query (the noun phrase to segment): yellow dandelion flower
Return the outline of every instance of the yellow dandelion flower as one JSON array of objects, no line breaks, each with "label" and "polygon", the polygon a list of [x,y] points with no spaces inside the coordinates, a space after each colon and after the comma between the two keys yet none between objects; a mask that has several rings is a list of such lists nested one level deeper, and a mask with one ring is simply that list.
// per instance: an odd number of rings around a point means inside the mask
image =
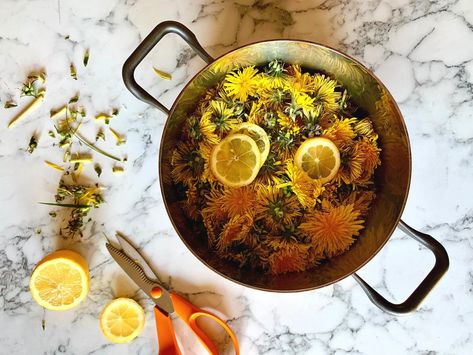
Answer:
[{"label": "yellow dandelion flower", "polygon": [[200,216],[199,207],[199,194],[197,190],[197,188],[195,184],[193,184],[187,189],[186,194],[186,198],[182,203],[181,205],[184,210],[189,217],[194,220],[198,220]]},{"label": "yellow dandelion flower", "polygon": [[206,217],[208,220],[217,221],[222,221],[228,218],[228,214],[224,211],[223,204],[223,192],[216,188],[212,188],[206,197],[205,207],[202,210],[202,215]]},{"label": "yellow dandelion flower", "polygon": [[215,131],[221,136],[226,133],[234,129],[239,124],[241,120],[235,117],[233,109],[228,107],[227,103],[223,101],[218,100],[214,100],[210,102],[210,108],[214,126],[215,126]]},{"label": "yellow dandelion flower", "polygon": [[200,151],[190,144],[185,142],[180,142],[173,152],[171,158],[171,165],[172,167],[171,174],[175,182],[184,184],[188,186],[192,184],[192,181],[200,177],[204,167],[204,160],[201,155]]},{"label": "yellow dandelion flower", "polygon": [[259,125],[263,122],[264,116],[263,103],[259,101],[257,102],[253,102],[251,106],[250,112],[248,114],[247,118],[247,122]]},{"label": "yellow dandelion flower", "polygon": [[288,131],[295,134],[299,132],[300,131],[300,127],[292,118],[280,111],[277,112],[278,117],[277,121],[282,129],[286,131]]},{"label": "yellow dandelion flower", "polygon": [[273,229],[277,228],[281,224],[291,224],[297,217],[301,216],[300,205],[297,199],[294,195],[288,196],[284,195],[283,190],[274,186],[269,185],[267,186],[259,186],[256,194],[257,196],[257,205],[254,207],[258,216],[263,217],[267,221],[269,226]]},{"label": "yellow dandelion flower", "polygon": [[248,96],[254,96],[257,91],[259,83],[258,71],[252,66],[250,66],[236,72],[232,72],[226,75],[225,79],[224,88],[228,95],[243,102],[247,100]]},{"label": "yellow dandelion flower", "polygon": [[365,118],[366,119],[358,120],[354,125],[354,130],[358,135],[363,136],[371,136],[374,132],[373,126],[371,121],[370,120]]},{"label": "yellow dandelion flower", "polygon": [[375,168],[381,163],[379,156],[381,150],[372,142],[363,140],[356,143],[356,148],[362,158],[362,174],[355,182],[362,184],[369,182],[371,178],[374,173]]},{"label": "yellow dandelion flower", "polygon": [[206,143],[214,145],[218,144],[220,140],[218,135],[215,133],[216,127],[211,120],[212,114],[210,111],[206,111],[202,116],[199,123],[200,132],[206,142]]},{"label": "yellow dandelion flower", "polygon": [[267,92],[271,90],[284,88],[287,84],[287,76],[283,74],[279,75],[269,75],[264,73],[260,73],[258,77],[259,81],[258,90],[258,92],[265,91]]},{"label": "yellow dandelion flower", "polygon": [[253,215],[255,206],[257,201],[256,193],[253,186],[245,186],[237,188],[225,188],[223,192],[222,201],[222,207],[223,211],[227,213],[231,217],[246,215]]},{"label": "yellow dandelion flower", "polygon": [[210,183],[214,183],[217,181],[211,169],[211,162],[210,164],[211,155],[214,145],[211,145],[205,142],[201,142],[199,145],[199,150],[202,157],[204,161],[204,164],[202,172],[200,177],[202,181],[208,182]]},{"label": "yellow dandelion flower", "polygon": [[329,257],[340,254],[348,249],[354,242],[354,237],[359,235],[359,231],[363,228],[364,221],[359,218],[359,212],[353,210],[353,204],[349,204],[331,208],[328,212],[314,211],[306,215],[305,222],[301,223],[300,229],[306,236],[311,238],[314,250],[319,253],[327,255]]},{"label": "yellow dandelion flower", "polygon": [[295,195],[299,201],[301,205],[305,208],[313,208],[317,202],[318,199],[324,188],[319,180],[315,180],[311,179],[300,169],[296,166],[292,160],[288,160],[286,164],[286,174],[289,178],[289,182],[278,185],[281,187],[286,186],[290,186],[292,191]]},{"label": "yellow dandelion flower", "polygon": [[301,69],[299,65],[291,65],[288,70],[288,79],[284,88],[289,91],[293,92],[302,93],[308,93],[313,92],[313,84],[311,75],[308,73],[302,73]]},{"label": "yellow dandelion flower", "polygon": [[213,246],[217,244],[217,241],[221,231],[220,224],[216,222],[214,222],[216,221],[210,217],[212,216],[202,213],[202,220],[206,231],[209,244]]},{"label": "yellow dandelion flower", "polygon": [[365,191],[359,190],[357,191],[353,191],[349,196],[345,202],[349,204],[353,204],[355,211],[359,211],[361,216],[366,216],[376,196],[374,191]]},{"label": "yellow dandelion flower", "polygon": [[262,186],[280,183],[281,182],[277,179],[284,174],[284,166],[282,162],[276,153],[270,149],[270,152],[268,156],[260,170],[255,180],[255,189],[257,190]]},{"label": "yellow dandelion flower", "polygon": [[301,109],[305,112],[309,112],[314,110],[315,109],[315,105],[314,104],[315,98],[311,98],[310,96],[305,93],[300,92],[294,92],[293,90],[292,95],[295,104]]},{"label": "yellow dandelion flower", "polygon": [[307,268],[309,268],[314,267],[320,264],[320,261],[326,258],[325,255],[322,254],[314,248],[312,247],[310,247],[307,254]]},{"label": "yellow dandelion flower", "polygon": [[329,112],[331,113],[336,112],[339,107],[337,102],[341,97],[341,93],[335,90],[338,85],[336,81],[329,78],[324,75],[316,74],[313,78],[313,96],[315,99],[315,105],[319,104],[323,106],[325,112]]},{"label": "yellow dandelion flower", "polygon": [[349,184],[353,183],[362,176],[363,172],[364,156],[357,145],[355,145],[341,152],[341,162],[339,170],[335,178],[336,181],[346,183],[344,184]]},{"label": "yellow dandelion flower", "polygon": [[289,272],[293,272],[304,271],[307,267],[307,260],[309,245],[294,242],[287,244],[283,244],[268,257],[268,261],[271,273],[276,274],[281,274]]},{"label": "yellow dandelion flower", "polygon": [[217,245],[218,250],[223,251],[229,247],[232,243],[237,242],[244,242],[245,238],[249,235],[250,230],[253,224],[253,217],[246,215],[239,215],[231,218],[225,225],[220,235],[218,240]]},{"label": "yellow dandelion flower", "polygon": [[351,125],[357,120],[354,118],[338,119],[334,121],[330,127],[324,130],[322,136],[329,139],[341,150],[353,144],[356,135]]}]

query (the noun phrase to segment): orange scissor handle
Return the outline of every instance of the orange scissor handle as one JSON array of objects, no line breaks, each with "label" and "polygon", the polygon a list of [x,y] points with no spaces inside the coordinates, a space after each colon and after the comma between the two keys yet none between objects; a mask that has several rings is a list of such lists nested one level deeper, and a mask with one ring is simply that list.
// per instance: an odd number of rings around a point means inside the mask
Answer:
[{"label": "orange scissor handle", "polygon": [[213,320],[222,326],[231,339],[235,349],[235,355],[239,355],[239,345],[236,336],[227,324],[222,319],[211,313],[197,307],[182,297],[171,291],[171,297],[174,308],[176,312],[179,316],[191,329],[195,333],[199,340],[209,353],[213,355],[219,355],[218,351],[216,347],[203,330],[196,323],[198,317],[207,317]]},{"label": "orange scissor handle", "polygon": [[154,311],[158,336],[159,351],[159,355],[181,355],[176,339],[171,320],[170,316],[161,311],[158,307],[154,306]]}]

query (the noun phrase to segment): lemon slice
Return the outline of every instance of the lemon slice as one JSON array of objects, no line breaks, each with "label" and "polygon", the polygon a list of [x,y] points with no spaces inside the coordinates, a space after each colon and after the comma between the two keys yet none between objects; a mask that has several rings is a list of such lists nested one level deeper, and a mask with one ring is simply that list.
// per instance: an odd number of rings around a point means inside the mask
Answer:
[{"label": "lemon slice", "polygon": [[119,343],[129,342],[138,336],[143,330],[145,323],[145,314],[143,309],[137,302],[132,299],[126,298],[117,298],[105,306],[100,316],[100,327],[105,337],[112,342]]},{"label": "lemon slice", "polygon": [[298,149],[294,159],[297,167],[304,171],[311,179],[319,179],[323,184],[333,179],[337,172],[340,166],[340,155],[338,149],[334,143],[328,139],[319,137],[318,137],[305,140]]},{"label": "lemon slice", "polygon": [[88,292],[90,282],[88,266],[83,257],[77,253],[69,250],[59,250],[47,256],[41,260],[34,270],[31,277],[29,286],[33,299],[40,305],[49,310],[65,310],[70,309],[78,305],[86,296]]},{"label": "lemon slice", "polygon": [[212,172],[219,181],[223,184],[232,187],[238,187],[248,185],[256,178],[260,167],[261,159],[261,154],[255,141],[247,135],[241,134],[231,134],[221,141],[213,150],[210,160]]},{"label": "lemon slice", "polygon": [[250,123],[242,123],[231,133],[236,133],[243,134],[247,135],[253,139],[257,145],[261,155],[261,161],[260,166],[262,166],[267,158],[270,150],[270,143],[269,138],[264,129],[256,124]]}]

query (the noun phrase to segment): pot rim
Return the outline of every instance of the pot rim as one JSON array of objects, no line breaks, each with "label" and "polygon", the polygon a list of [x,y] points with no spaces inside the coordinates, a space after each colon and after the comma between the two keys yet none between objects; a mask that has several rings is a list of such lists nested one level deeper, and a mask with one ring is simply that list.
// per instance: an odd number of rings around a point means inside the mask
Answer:
[{"label": "pot rim", "polygon": [[163,127],[163,135],[166,130],[169,123],[169,117],[173,114],[177,104],[188,87],[194,80],[198,76],[217,60],[241,49],[250,46],[262,43],[281,42],[295,42],[304,43],[331,50],[341,56],[346,58],[360,66],[368,72],[373,78],[386,92],[401,120],[402,127],[406,137],[409,160],[409,169],[407,179],[407,186],[400,210],[399,214],[396,218],[396,222],[389,232],[387,237],[369,257],[351,271],[344,274],[334,280],[316,286],[297,289],[273,289],[251,285],[245,283],[232,278],[216,269],[199,256],[187,242],[180,232],[174,221],[164,193],[164,188],[162,174],[163,144],[164,140],[162,135],[159,149],[158,162],[159,177],[161,194],[166,210],[168,216],[178,236],[190,252],[202,263],[210,270],[230,281],[249,288],[261,291],[276,293],[293,293],[310,291],[328,286],[336,283],[355,273],[363,267],[376,256],[389,240],[400,222],[409,194],[412,171],[412,159],[409,135],[404,118],[395,99],[380,79],[376,76],[372,70],[353,57],[330,46],[319,43],[306,40],[290,39],[274,39],[251,42],[237,47],[217,57],[210,63],[208,63],[201,69],[187,82],[174,101],[167,115],[165,123]]}]

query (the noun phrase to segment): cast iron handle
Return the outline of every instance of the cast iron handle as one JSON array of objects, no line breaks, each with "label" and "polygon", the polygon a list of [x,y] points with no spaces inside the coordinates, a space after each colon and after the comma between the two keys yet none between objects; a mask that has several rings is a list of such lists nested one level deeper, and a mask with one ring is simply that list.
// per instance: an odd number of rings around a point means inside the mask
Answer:
[{"label": "cast iron handle", "polygon": [[139,99],[147,103],[156,107],[166,114],[169,114],[169,110],[151,95],[137,83],[134,77],[134,73],[136,68],[145,57],[164,36],[169,33],[174,33],[178,35],[208,64],[214,60],[203,48],[198,41],[195,35],[185,26],[179,22],[171,21],[166,21],[157,25],[138,46],[125,62],[122,71],[122,75],[125,85],[132,94]]},{"label": "cast iron handle", "polygon": [[435,265],[426,277],[408,298],[403,302],[399,304],[392,303],[387,300],[363,280],[363,279],[354,272],[353,276],[374,304],[381,309],[389,313],[396,315],[408,313],[417,309],[421,303],[449,268],[449,257],[444,247],[439,242],[429,235],[425,234],[414,229],[401,220],[398,226],[402,231],[432,251],[435,257]]}]

